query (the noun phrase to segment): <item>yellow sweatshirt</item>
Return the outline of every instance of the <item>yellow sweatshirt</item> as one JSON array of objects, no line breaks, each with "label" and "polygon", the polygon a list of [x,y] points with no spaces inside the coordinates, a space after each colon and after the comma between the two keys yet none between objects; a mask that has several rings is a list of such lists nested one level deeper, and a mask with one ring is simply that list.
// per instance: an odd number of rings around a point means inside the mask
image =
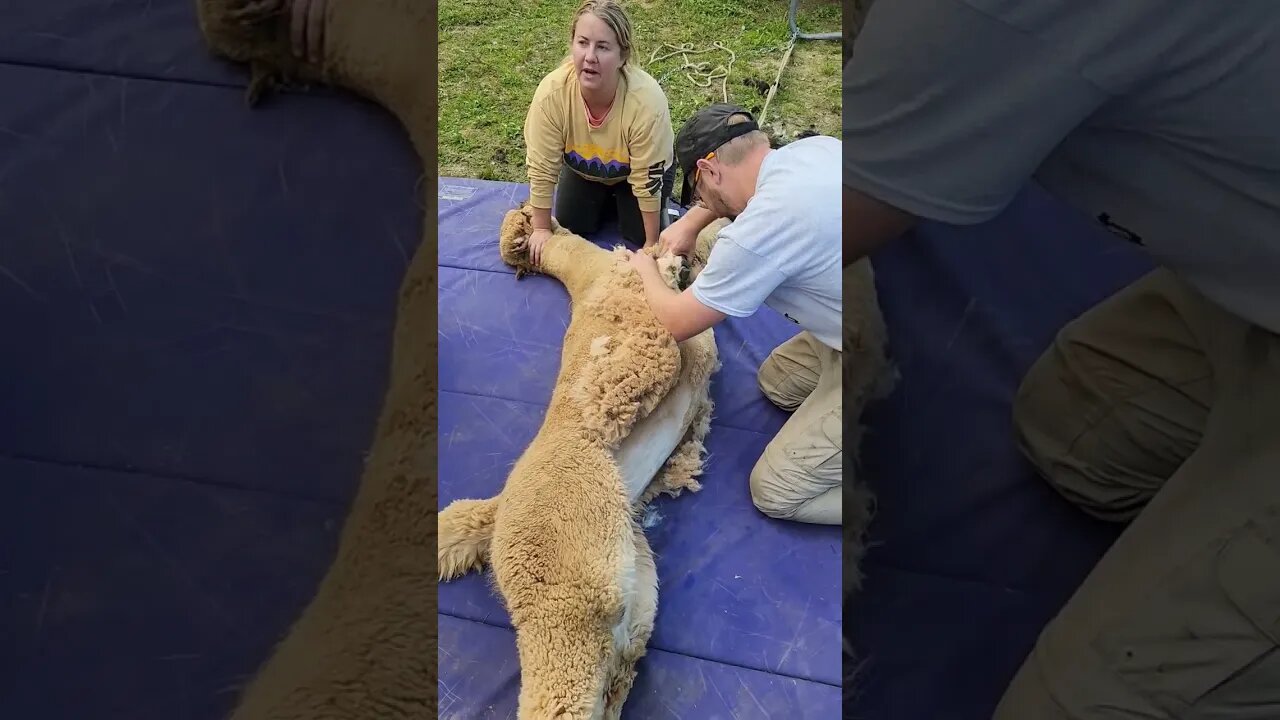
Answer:
[{"label": "yellow sweatshirt", "polygon": [[566,164],[585,179],[612,185],[627,179],[642,211],[659,210],[662,176],[673,161],[674,132],[665,95],[656,80],[639,68],[630,65],[623,71],[614,102],[604,123],[594,130],[588,125],[585,106],[572,62],[568,61],[540,81],[527,114],[524,129],[531,206],[550,210],[554,190],[562,165]]}]

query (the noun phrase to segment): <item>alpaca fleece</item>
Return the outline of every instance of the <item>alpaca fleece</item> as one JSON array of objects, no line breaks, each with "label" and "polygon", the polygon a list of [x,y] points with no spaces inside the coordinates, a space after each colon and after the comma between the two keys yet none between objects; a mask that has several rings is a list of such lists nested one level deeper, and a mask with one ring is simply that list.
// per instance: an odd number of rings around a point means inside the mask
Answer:
[{"label": "alpaca fleece", "polygon": [[[242,694],[232,716],[235,720],[395,720],[436,716],[436,583],[432,552],[436,545],[436,385],[433,337],[435,320],[436,246],[424,241],[415,253],[401,285],[390,362],[390,380],[358,490],[341,535],[336,556],[311,601]],[[434,176],[436,94],[432,55],[426,43],[435,31],[432,4],[405,0],[329,0],[325,13],[325,50],[319,64],[298,61],[290,54],[287,8],[282,0],[197,0],[201,33],[213,53],[251,68],[250,103],[256,102],[271,88],[293,83],[327,83],[370,99],[390,111],[406,129],[429,178]],[[432,202],[425,190],[436,183],[424,183],[424,208]],[[423,238],[431,236],[424,216]]]},{"label": "alpaca fleece", "polygon": [[[423,238],[401,285],[390,362],[390,379],[364,471],[334,559],[315,596],[243,692],[232,716],[236,720],[334,720],[422,718],[434,716],[436,705],[436,574],[430,550],[437,547],[437,508],[434,349],[430,341],[435,320],[436,248],[424,215]],[[313,64],[290,53],[288,7],[283,0],[196,0],[200,29],[211,52],[249,68],[248,103],[259,103],[273,88],[322,83],[353,92],[386,108],[404,127],[423,165],[425,180],[434,180],[436,85],[427,39],[436,32],[433,5],[409,0],[328,0],[324,9],[324,55]],[[616,714],[630,686],[656,611],[656,570],[626,494],[613,493],[596,519],[627,529],[628,537],[615,537],[590,570],[542,597],[513,580],[508,583],[513,618],[536,637],[540,629],[565,629],[568,634],[543,633],[545,645],[522,643],[521,660],[527,669],[563,663],[584,673],[577,687],[554,688],[536,681],[522,690],[522,704],[568,710],[580,693],[608,693],[609,714]],[[679,381],[693,384],[692,401],[682,417],[686,432],[636,503],[646,502],[658,493],[696,490],[711,407],[705,387],[717,364],[711,335],[675,346],[670,337],[649,344],[658,333],[653,318],[640,334],[615,331],[586,351],[569,342],[586,374],[600,373],[598,383],[565,384],[562,395],[572,394],[589,409],[579,417],[578,455],[559,447],[585,473],[605,469],[595,488],[618,482],[613,452],[626,452],[625,437]],[[557,503],[543,517],[489,500],[455,502],[451,509],[460,523],[458,557],[539,557],[541,549],[524,547],[515,535],[496,530],[574,513]],[[606,361],[628,351],[649,377],[637,380]],[[610,321],[631,322],[635,308],[645,308],[642,298]],[[613,620],[608,637],[599,633],[601,616]],[[431,207],[430,182],[423,182],[423,207]],[[581,592],[611,589],[585,602]],[[567,551],[580,548],[583,536],[562,546]],[[670,259],[663,261],[664,273],[673,278]],[[607,670],[590,663],[605,657]],[[593,713],[605,707],[592,699]]]},{"label": "alpaca fleece", "polygon": [[[607,251],[557,226],[543,253],[541,268],[532,268],[525,243],[532,229],[532,212],[527,205],[508,212],[498,243],[504,261],[522,271],[539,270],[559,279],[570,293],[572,316],[565,335],[558,378],[542,427],[512,469],[501,493],[492,499],[455,501],[440,514],[439,570],[442,581],[488,565],[516,629],[521,672],[518,718],[618,718],[652,631],[657,603],[657,579],[651,552],[636,514],[657,493],[696,489],[711,410],[710,377],[719,364],[711,329],[678,345],[648,308],[640,279],[621,250]],[[675,288],[681,259],[660,258],[659,268],[669,285]]]}]

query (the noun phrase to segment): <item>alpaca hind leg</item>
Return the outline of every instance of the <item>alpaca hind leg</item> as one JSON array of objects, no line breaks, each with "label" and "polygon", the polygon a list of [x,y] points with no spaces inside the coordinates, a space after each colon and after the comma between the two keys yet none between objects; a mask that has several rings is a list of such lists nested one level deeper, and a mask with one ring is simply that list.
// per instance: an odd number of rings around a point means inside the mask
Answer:
[{"label": "alpaca hind leg", "polygon": [[642,528],[636,523],[633,530],[635,552],[634,565],[634,586],[622,621],[615,630],[615,654],[605,682],[604,715],[605,720],[619,720],[625,701],[633,685],[639,660],[645,655],[656,617],[658,593],[658,582],[655,563],[652,552]]},{"label": "alpaca hind leg", "polygon": [[461,499],[450,503],[438,516],[438,572],[440,580],[448,580],[482,568],[487,562],[498,498],[492,498],[483,500]]}]

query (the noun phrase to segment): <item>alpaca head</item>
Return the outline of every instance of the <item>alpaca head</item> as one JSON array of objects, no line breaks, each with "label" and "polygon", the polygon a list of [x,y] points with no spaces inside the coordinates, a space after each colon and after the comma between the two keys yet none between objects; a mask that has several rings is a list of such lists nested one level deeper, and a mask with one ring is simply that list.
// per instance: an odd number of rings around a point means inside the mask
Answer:
[{"label": "alpaca head", "polygon": [[527,241],[533,229],[533,208],[525,201],[505,214],[499,230],[499,250],[502,261],[521,272],[533,270],[527,251]]}]

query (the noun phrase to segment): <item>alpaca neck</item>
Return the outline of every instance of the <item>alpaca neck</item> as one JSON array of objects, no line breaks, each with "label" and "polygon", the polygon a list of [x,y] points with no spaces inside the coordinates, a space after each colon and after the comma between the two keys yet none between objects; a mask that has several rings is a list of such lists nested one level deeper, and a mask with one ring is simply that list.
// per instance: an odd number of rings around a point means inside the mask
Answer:
[{"label": "alpaca neck", "polygon": [[429,40],[437,30],[431,23],[429,4],[404,0],[331,0],[327,5],[325,40],[325,70],[331,81],[367,97],[390,111],[405,128],[425,165],[433,165],[435,136],[427,131],[430,119],[437,111],[436,76],[430,72],[435,59],[429,49]]}]

